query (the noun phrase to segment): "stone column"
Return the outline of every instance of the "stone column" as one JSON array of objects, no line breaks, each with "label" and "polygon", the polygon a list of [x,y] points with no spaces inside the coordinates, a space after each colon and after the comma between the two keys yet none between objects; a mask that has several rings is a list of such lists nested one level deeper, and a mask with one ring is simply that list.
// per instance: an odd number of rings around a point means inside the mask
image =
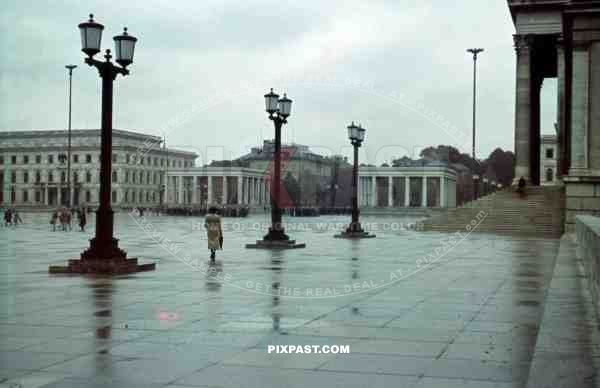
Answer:
[{"label": "stone column", "polygon": [[529,183],[531,178],[530,163],[531,127],[532,78],[531,75],[532,55],[531,50],[532,37],[528,35],[514,35],[514,42],[516,53],[516,95],[515,118],[515,175],[513,184],[517,184],[522,175]]},{"label": "stone column", "polygon": [[[62,206],[62,185],[58,184],[60,185],[57,185],[57,204],[59,207]],[[10,198],[9,199],[10,201]]]},{"label": "stone column", "polygon": [[222,190],[222,202],[221,204],[227,205],[228,203],[228,184],[227,176],[222,176],[222,183],[223,181]]},{"label": "stone column", "polygon": [[213,198],[213,184],[212,186],[213,177],[211,176],[207,176],[207,206],[209,206],[212,204]]},{"label": "stone column", "polygon": [[240,205],[244,203],[244,177],[242,176],[238,176],[237,179],[237,204]]},{"label": "stone column", "polygon": [[183,193],[184,195],[183,186],[183,176],[178,176],[178,199],[177,203],[179,204],[183,204],[184,202]]},{"label": "stone column", "polygon": [[196,204],[198,202],[197,193],[198,180],[198,176],[193,176],[192,179],[192,204]]},{"label": "stone column", "polygon": [[390,176],[388,178],[388,207],[392,207],[394,206],[393,199],[393,178],[394,177]]},{"label": "stone column", "polygon": [[409,207],[410,205],[410,178],[409,176],[405,176],[405,186],[404,205],[405,207]]},{"label": "stone column", "polygon": [[568,156],[567,152],[568,146],[565,127],[566,106],[565,101],[565,63],[564,42],[562,37],[559,37],[556,44],[557,54],[557,130],[558,134],[557,138],[558,152],[557,158],[558,170],[556,173],[558,180],[562,180],[562,175],[568,175],[568,166],[567,164]]},{"label": "stone column", "polygon": [[439,206],[443,208],[444,206],[445,208],[447,204],[446,197],[446,184],[445,186],[446,177],[442,175],[440,178],[440,191]]},{"label": "stone column", "polygon": [[572,60],[572,75],[571,108],[571,165],[569,175],[584,175],[589,166],[588,161],[588,145],[589,93],[589,52],[588,47],[580,44],[573,47]]},{"label": "stone column", "polygon": [[589,112],[588,135],[588,141],[587,145],[589,152],[587,158],[588,168],[592,171],[595,176],[600,175],[600,142],[600,40],[595,40],[590,44],[589,91]]},{"label": "stone column", "polygon": [[372,181],[372,185],[371,189],[372,191],[372,195],[371,206],[376,207],[378,202],[377,199],[377,183],[376,176],[373,176],[371,180]]},{"label": "stone column", "polygon": [[424,176],[422,178],[422,191],[421,206],[423,207],[427,207],[427,178],[428,177]]}]

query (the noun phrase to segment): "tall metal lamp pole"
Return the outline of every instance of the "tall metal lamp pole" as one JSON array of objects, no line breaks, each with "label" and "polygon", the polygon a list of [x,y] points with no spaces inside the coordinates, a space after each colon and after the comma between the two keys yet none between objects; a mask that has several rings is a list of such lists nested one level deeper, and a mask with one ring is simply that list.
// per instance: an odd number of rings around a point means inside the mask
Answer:
[{"label": "tall metal lamp pole", "polygon": [[72,74],[77,65],[65,65],[69,72],[69,91],[68,114],[68,136],[67,159],[67,185],[68,205],[71,209],[73,205],[73,198],[71,192],[71,186],[70,182],[71,172],[71,125],[72,101]]},{"label": "tall metal lamp pole", "polygon": [[472,144],[472,156],[475,161],[476,159],[475,143],[476,139],[476,66],[477,62],[478,54],[485,50],[482,48],[471,48],[466,51],[473,54],[473,100],[472,123],[472,135],[473,139]]}]

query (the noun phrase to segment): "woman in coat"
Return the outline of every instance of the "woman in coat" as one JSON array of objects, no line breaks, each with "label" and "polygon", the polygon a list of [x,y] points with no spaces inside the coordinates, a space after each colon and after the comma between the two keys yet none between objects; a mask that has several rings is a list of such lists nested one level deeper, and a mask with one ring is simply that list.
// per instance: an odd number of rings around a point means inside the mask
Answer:
[{"label": "woman in coat", "polygon": [[216,250],[222,249],[223,237],[221,218],[217,213],[217,209],[215,207],[211,207],[205,219],[205,227],[207,231],[208,248],[211,253],[210,257],[213,262],[215,262]]}]

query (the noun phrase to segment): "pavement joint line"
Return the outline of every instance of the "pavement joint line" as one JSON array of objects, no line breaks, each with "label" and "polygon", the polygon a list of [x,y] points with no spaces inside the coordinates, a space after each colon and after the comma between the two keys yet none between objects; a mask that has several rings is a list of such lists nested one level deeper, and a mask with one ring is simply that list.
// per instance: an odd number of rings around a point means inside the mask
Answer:
[{"label": "pavement joint line", "polygon": [[[473,226],[463,238],[440,256],[414,271],[411,274],[417,273],[431,266],[428,270],[422,272],[426,273],[433,270],[436,267],[431,265],[443,257],[449,252],[451,251],[468,237],[484,221],[488,214],[484,215],[477,224]],[[247,288],[244,288],[230,282],[226,282],[224,279],[220,279],[200,270],[198,267],[194,268],[191,264],[187,263],[183,260],[171,252],[167,250],[169,254],[196,271],[204,274],[220,282],[234,287],[240,289],[254,293],[272,296],[274,294],[269,294]],[[317,297],[312,297],[312,299],[328,299],[363,293],[369,293],[378,289],[385,289],[387,285],[397,283],[411,275],[406,275],[394,280],[385,285],[381,285],[374,287],[371,289],[362,290],[357,292],[346,294]],[[129,217],[155,242],[161,247],[166,250],[163,245],[157,242],[137,221],[130,213],[128,213]],[[304,299],[304,296],[278,295],[279,297],[294,299]],[[371,294],[374,295],[380,294],[379,292]]]}]

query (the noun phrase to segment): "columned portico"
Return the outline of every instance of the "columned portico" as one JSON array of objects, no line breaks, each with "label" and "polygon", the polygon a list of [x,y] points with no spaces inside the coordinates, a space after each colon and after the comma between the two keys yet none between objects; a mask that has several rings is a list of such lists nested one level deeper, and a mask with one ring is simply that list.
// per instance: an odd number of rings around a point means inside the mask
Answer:
[{"label": "columned portico", "polygon": [[516,61],[515,151],[516,157],[515,184],[522,175],[533,185],[540,184],[540,112],[539,93],[544,78],[557,78],[557,107],[556,128],[558,143],[558,182],[566,186],[566,204],[565,231],[570,232],[574,230],[575,214],[590,214],[600,210],[600,3],[592,0],[533,0],[529,1],[509,0],[508,3],[516,30],[514,37]]},{"label": "columned portico", "polygon": [[207,207],[215,205],[222,206],[228,205],[239,206],[253,206],[265,204],[268,194],[262,179],[264,171],[238,167],[196,167],[184,169],[172,169],[168,171],[168,179],[174,181],[173,185],[177,188],[178,198],[175,204],[179,206],[200,207]]},{"label": "columned portico", "polygon": [[414,207],[419,208],[456,207],[456,172],[446,166],[425,166],[423,167],[359,167],[359,207],[364,208],[404,208]]}]

